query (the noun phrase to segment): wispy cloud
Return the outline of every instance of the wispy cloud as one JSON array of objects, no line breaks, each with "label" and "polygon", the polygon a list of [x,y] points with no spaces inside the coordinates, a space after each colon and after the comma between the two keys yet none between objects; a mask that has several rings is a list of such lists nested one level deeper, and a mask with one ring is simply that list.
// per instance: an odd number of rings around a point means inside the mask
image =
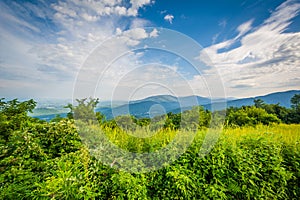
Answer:
[{"label": "wispy cloud", "polygon": [[225,28],[227,24],[227,20],[223,19],[224,20],[219,21],[218,25],[223,28]]},{"label": "wispy cloud", "polygon": [[[41,94],[41,84],[50,96],[52,90],[55,96],[70,97],[72,92],[72,84],[81,65],[90,52],[100,43],[117,32],[121,33],[129,27],[134,28],[146,26],[149,21],[141,19],[137,16],[140,9],[154,2],[149,0],[130,0],[126,4],[121,0],[105,0],[101,1],[93,0],[86,1],[74,0],[58,1],[50,3],[44,0],[38,0],[34,2],[0,1],[0,60],[1,58],[0,69],[1,73],[0,80],[2,87],[9,88],[1,95],[13,95],[18,94],[21,85],[26,96],[33,96],[36,94]],[[134,36],[139,37],[143,37],[143,33],[139,32]],[[127,42],[136,42],[132,38]],[[10,81],[14,76],[14,84]]]},{"label": "wispy cloud", "polygon": [[168,21],[171,25],[172,24],[174,17],[173,15],[169,14],[168,14],[164,16],[164,20]]},{"label": "wispy cloud", "polygon": [[253,20],[250,20],[240,25],[237,29],[237,30],[239,33],[237,37],[236,38],[237,40],[240,36],[241,37],[251,30],[252,28],[252,26]]},{"label": "wispy cloud", "polygon": [[[292,83],[292,80],[299,76],[300,66],[300,32],[290,33],[286,32],[294,17],[298,16],[300,9],[300,5],[299,1],[289,0],[280,5],[262,24],[256,27],[252,26],[254,19],[246,22],[237,27],[238,36],[234,38],[215,44],[204,49],[200,54],[199,58],[208,64],[216,66],[223,79],[227,91],[230,95],[241,96],[246,96],[250,93],[254,95],[270,92],[270,89],[278,88],[284,83]],[[285,90],[295,88],[295,85],[286,84]],[[204,59],[205,54],[210,56],[210,60]],[[254,76],[249,79],[245,79],[245,76]],[[240,42],[240,46],[236,47],[236,42]],[[247,90],[242,90],[239,88],[247,88]],[[234,48],[231,47],[235,44]]]}]

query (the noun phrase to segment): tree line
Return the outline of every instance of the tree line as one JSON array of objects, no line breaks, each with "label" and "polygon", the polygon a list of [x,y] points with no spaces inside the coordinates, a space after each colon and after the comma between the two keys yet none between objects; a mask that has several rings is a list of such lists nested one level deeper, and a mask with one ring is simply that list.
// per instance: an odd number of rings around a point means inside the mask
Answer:
[{"label": "tree line", "polygon": [[[268,104],[260,99],[254,99],[254,105],[250,106],[234,107],[230,107],[225,110],[212,112],[201,106],[195,106],[190,110],[184,111],[180,113],[174,113],[170,112],[164,115],[153,117],[155,118],[140,118],[130,115],[118,116],[110,120],[106,120],[104,115],[99,112],[93,113],[100,99],[77,99],[77,106],[70,104],[65,107],[71,109],[67,116],[70,119],[79,119],[83,121],[98,121],[103,127],[117,128],[119,127],[134,131],[138,127],[144,127],[149,125],[153,128],[161,127],[161,128],[178,130],[176,129],[187,127],[191,129],[199,129],[212,127],[220,124],[226,127],[254,126],[259,124],[268,125],[273,123],[296,124],[300,123],[300,94],[295,94],[291,99],[291,108],[284,107],[279,104]],[[58,121],[62,118],[58,116],[51,121]]]}]

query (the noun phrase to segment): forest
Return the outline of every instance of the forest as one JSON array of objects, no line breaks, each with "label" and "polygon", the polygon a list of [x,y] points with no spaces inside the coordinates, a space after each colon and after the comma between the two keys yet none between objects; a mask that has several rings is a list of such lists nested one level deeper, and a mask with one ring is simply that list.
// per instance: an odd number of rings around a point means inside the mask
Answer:
[{"label": "forest", "polygon": [[[231,107],[226,110],[210,112],[199,105],[181,113],[170,113],[150,119],[131,116],[119,116],[114,119],[106,120],[104,115],[94,110],[99,102],[99,99],[77,99],[77,105],[67,104],[70,111],[65,119],[58,116],[49,122],[27,116],[36,107],[36,101],[30,100],[21,102],[16,99],[8,101],[2,98],[0,104],[0,199],[7,199],[297,199],[300,195],[300,93],[291,98],[291,108],[282,107],[278,104],[267,104],[259,99],[255,100],[253,106]],[[148,161],[134,157],[126,158],[127,154],[117,153],[124,161],[115,159],[116,152],[106,150],[112,147],[103,142],[103,137],[96,134],[100,131],[113,144],[120,149],[139,154],[156,152],[170,144],[179,135],[180,145],[173,145],[175,152],[185,149],[182,153],[171,162],[153,170],[142,171],[150,164],[166,160],[166,158],[149,157]],[[221,130],[221,134],[216,133],[217,140],[209,152],[203,153],[201,149],[206,141],[205,136],[211,130]],[[102,145],[104,149],[96,154],[92,150]],[[189,138],[193,136],[191,143],[186,144],[185,139]],[[103,163],[102,157],[110,158]],[[124,168],[119,166],[126,166],[131,169]]]}]

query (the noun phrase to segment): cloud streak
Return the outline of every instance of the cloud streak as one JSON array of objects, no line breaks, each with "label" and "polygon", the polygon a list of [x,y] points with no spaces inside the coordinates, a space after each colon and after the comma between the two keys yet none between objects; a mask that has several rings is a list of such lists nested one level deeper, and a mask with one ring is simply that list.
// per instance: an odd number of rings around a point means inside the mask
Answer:
[{"label": "cloud streak", "polygon": [[[290,33],[286,32],[294,17],[298,16],[300,9],[300,2],[289,0],[282,4],[260,25],[256,27],[252,27],[253,19],[242,24],[236,29],[239,35],[232,39],[226,40],[220,43],[215,44],[204,49],[200,54],[199,58],[208,64],[216,66],[224,80],[224,83],[228,94],[239,97],[247,96],[249,93],[257,95],[267,93],[276,88],[280,88],[284,82],[285,89],[296,89],[295,84],[287,84],[300,75],[300,32]],[[210,60],[204,59],[206,53],[210,58]],[[237,47],[231,47],[239,42],[241,44]],[[250,79],[244,79],[248,76],[254,76]],[[239,89],[244,87],[246,90]]]}]

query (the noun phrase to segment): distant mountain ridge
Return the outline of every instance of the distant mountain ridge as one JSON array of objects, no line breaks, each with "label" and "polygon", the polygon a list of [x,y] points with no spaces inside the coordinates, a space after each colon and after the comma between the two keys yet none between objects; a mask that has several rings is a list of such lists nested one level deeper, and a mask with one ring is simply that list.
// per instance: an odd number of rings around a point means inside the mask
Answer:
[{"label": "distant mountain ridge", "polygon": [[[101,108],[95,110],[102,113],[109,119],[121,115],[132,115],[139,118],[146,117],[148,118],[154,116],[164,114],[171,112],[176,113],[191,109],[194,105],[203,105],[206,109],[211,110],[212,106],[212,101],[214,102],[214,106],[216,110],[224,108],[224,102],[226,103],[226,107],[238,107],[250,105],[254,105],[254,99],[262,99],[265,103],[270,104],[275,104],[279,103],[280,105],[288,108],[291,106],[290,99],[296,94],[300,94],[300,90],[290,90],[292,91],[278,92],[269,94],[262,96],[252,97],[233,100],[228,100],[225,98],[211,99],[206,97],[194,96],[180,97],[176,97],[169,95],[161,95],[148,97],[142,100],[132,101],[127,104],[110,109],[109,107],[105,109]],[[161,105],[156,107],[152,109],[154,105]],[[151,113],[148,112],[151,111]]]},{"label": "distant mountain ridge", "polygon": [[[177,113],[182,111],[191,109],[194,105],[203,105],[206,109],[211,110],[212,105],[211,104],[213,99],[214,105],[218,110],[218,103],[220,109],[223,108],[224,102],[227,104],[226,107],[238,107],[250,105],[253,105],[255,99],[262,99],[265,103],[270,104],[275,104],[279,103],[280,105],[288,108],[291,106],[290,99],[296,94],[300,94],[300,90],[289,90],[291,91],[277,92],[261,96],[238,99],[233,100],[230,98],[228,99],[224,98],[212,99],[205,97],[195,96],[177,97],[170,95],[162,95],[152,96],[139,100],[129,101],[127,104],[126,101],[110,102],[100,103],[100,107],[96,108],[96,111],[101,113],[105,115],[107,119],[110,119],[117,116],[122,115],[132,115],[139,118],[146,117],[152,117],[158,115],[165,114],[169,112]],[[61,114],[62,116],[66,116],[65,110],[59,110],[61,111],[65,111],[60,113],[53,110],[49,110],[45,107],[46,108],[39,108],[31,115],[41,119],[48,120],[52,119],[57,114]]]},{"label": "distant mountain ridge", "polygon": [[253,101],[256,99],[262,99],[265,103],[270,104],[275,104],[279,103],[282,106],[289,108],[291,107],[290,99],[296,94],[300,94],[300,90],[289,90],[291,91],[277,92],[261,96],[253,97],[246,98],[229,101],[227,102],[227,106],[239,107],[243,105],[253,105],[254,103]]}]

